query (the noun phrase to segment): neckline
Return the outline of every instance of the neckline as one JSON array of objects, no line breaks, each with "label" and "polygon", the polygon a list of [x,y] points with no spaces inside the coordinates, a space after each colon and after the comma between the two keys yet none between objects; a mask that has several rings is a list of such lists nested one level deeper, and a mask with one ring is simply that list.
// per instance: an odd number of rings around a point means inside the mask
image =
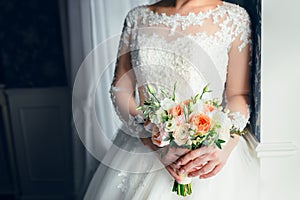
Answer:
[{"label": "neckline", "polygon": [[180,14],[178,13],[167,15],[167,13],[165,12],[161,12],[161,13],[153,11],[153,10],[149,8],[149,5],[144,5],[144,9],[145,8],[147,12],[156,16],[160,16],[172,18],[173,17],[187,18],[193,16],[199,16],[208,15],[214,12],[218,11],[218,10],[226,5],[226,2],[222,1],[222,3],[217,5],[213,8],[208,9],[204,11],[194,12],[189,12],[185,15]]}]

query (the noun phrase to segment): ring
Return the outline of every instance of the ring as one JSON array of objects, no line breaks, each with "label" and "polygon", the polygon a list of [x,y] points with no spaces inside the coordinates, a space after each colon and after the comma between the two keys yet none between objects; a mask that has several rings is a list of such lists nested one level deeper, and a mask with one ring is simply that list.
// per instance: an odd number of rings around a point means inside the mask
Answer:
[{"label": "ring", "polygon": [[205,163],[203,163],[196,167],[197,171],[198,170],[205,166],[207,162]]}]

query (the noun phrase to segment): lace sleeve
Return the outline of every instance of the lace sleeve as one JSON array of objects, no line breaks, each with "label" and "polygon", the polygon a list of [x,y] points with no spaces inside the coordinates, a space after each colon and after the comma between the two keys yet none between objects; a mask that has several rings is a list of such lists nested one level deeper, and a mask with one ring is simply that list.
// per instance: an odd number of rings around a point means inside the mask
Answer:
[{"label": "lace sleeve", "polygon": [[110,91],[113,104],[117,114],[121,120],[124,124],[123,128],[126,128],[125,132],[135,136],[139,136],[139,132],[143,131],[141,112],[136,110],[137,104],[135,98],[136,78],[133,70],[131,64],[130,48],[132,27],[132,22],[131,17],[129,12],[125,19],[123,28],[120,40],[115,69],[114,76]]},{"label": "lace sleeve", "polygon": [[234,31],[234,36],[229,53],[229,59],[227,72],[226,91],[226,99],[227,107],[231,112],[232,121],[234,126],[241,131],[245,128],[249,119],[250,113],[249,105],[250,83],[250,77],[251,43],[251,39],[250,22],[249,17],[246,11],[242,10],[240,16],[235,24]]},{"label": "lace sleeve", "polygon": [[240,52],[250,43],[251,45],[251,34],[250,23],[251,23],[249,15],[246,10],[240,7],[239,6],[239,11],[237,16],[235,17],[233,21],[232,32],[233,38],[232,36],[232,41],[236,43],[231,44],[236,46],[232,47],[234,48],[238,48],[239,52]]}]

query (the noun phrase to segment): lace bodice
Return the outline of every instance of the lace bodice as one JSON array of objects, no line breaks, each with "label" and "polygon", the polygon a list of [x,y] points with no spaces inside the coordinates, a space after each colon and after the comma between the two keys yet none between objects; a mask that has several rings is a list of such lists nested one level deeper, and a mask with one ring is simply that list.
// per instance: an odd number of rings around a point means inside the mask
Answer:
[{"label": "lace bodice", "polygon": [[[243,96],[249,92],[249,86],[247,78],[249,75],[249,67],[251,44],[250,35],[250,21],[247,12],[239,6],[231,3],[223,2],[223,4],[204,12],[192,13],[183,16],[179,14],[169,15],[165,13],[157,13],[153,11],[147,6],[143,5],[135,8],[130,11],[126,17],[120,42],[117,65],[112,90],[113,101],[119,114],[126,121],[129,116],[138,114],[134,109],[137,104],[147,98],[148,94],[145,86],[149,83],[158,90],[161,86],[166,90],[172,90],[175,82],[178,84],[177,95],[180,99],[184,100],[201,91],[204,86],[209,83],[213,92],[209,98],[216,97],[222,100],[225,88],[231,88],[233,91],[240,90]],[[139,97],[137,102],[135,97]]]}]

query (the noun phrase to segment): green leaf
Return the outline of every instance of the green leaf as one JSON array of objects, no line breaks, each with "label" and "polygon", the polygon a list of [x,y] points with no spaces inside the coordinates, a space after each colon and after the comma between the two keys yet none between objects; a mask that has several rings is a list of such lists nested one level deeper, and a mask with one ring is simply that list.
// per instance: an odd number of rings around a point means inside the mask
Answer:
[{"label": "green leaf", "polygon": [[199,100],[200,94],[196,94],[193,101],[194,104]]},{"label": "green leaf", "polygon": [[187,115],[188,113],[188,109],[184,104],[184,108],[183,111],[184,109],[184,114]]},{"label": "green leaf", "polygon": [[151,87],[148,83],[147,88],[149,92],[149,93],[154,94],[154,91],[152,87]]},{"label": "green leaf", "polygon": [[168,97],[168,94],[162,89],[160,89],[161,93],[166,97]]},{"label": "green leaf", "polygon": [[222,149],[222,147],[220,143],[216,142],[216,146],[220,149]]},{"label": "green leaf", "polygon": [[139,106],[135,109],[138,110],[142,110],[143,107],[141,106]]},{"label": "green leaf", "polygon": [[175,94],[177,86],[177,82],[175,82],[173,90],[172,99],[174,102],[176,98],[175,99]]},{"label": "green leaf", "polygon": [[201,96],[200,94],[200,99],[202,99],[204,94],[209,92],[213,92],[212,91],[208,89],[209,85],[208,83],[203,89],[202,92]]},{"label": "green leaf", "polygon": [[218,139],[218,142],[223,143],[225,143],[225,141],[221,139]]},{"label": "green leaf", "polygon": [[189,102],[188,105],[188,116],[192,111],[191,102]]},{"label": "green leaf", "polygon": [[217,147],[221,149],[222,149],[222,148],[221,144],[224,143],[225,143],[225,141],[221,139],[219,139],[215,142]]},{"label": "green leaf", "polygon": [[209,84],[208,84],[203,88],[202,92],[205,93],[209,90],[209,88],[208,90]]}]

